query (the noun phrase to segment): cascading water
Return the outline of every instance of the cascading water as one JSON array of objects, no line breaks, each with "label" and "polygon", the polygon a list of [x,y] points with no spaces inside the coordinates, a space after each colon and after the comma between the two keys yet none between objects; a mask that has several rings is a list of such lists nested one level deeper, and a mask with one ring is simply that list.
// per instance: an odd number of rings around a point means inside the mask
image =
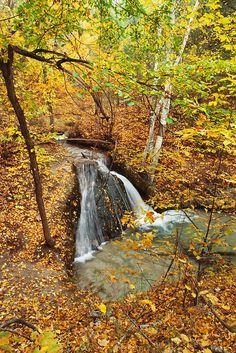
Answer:
[{"label": "cascading water", "polygon": [[[105,163],[105,157],[101,154],[91,154],[90,151],[85,150],[81,151],[81,157],[78,162],[77,171],[81,194],[81,210],[76,235],[76,251],[75,262],[83,262],[91,258],[94,251],[98,250],[101,244],[110,239],[119,236],[122,231],[121,219],[125,211],[133,211],[137,218],[137,226],[143,230],[154,229],[161,229],[167,232],[171,230],[174,223],[186,222],[186,218],[182,211],[169,211],[159,214],[143,201],[139,193],[130,181],[125,177],[115,172],[110,172]],[[152,214],[153,222],[146,216],[148,212]]]},{"label": "cascading water", "polygon": [[[112,171],[111,174],[117,176],[122,182],[125,188],[129,201],[134,212],[137,218],[138,226],[143,229],[156,228],[161,228],[169,232],[172,228],[173,224],[185,222],[188,223],[188,220],[183,211],[179,211],[171,210],[164,212],[161,214],[155,212],[153,208],[144,202],[141,196],[137,190],[133,185],[127,178],[122,175]],[[155,221],[151,222],[146,216],[147,212],[151,212],[152,219]]]},{"label": "cascading water", "polygon": [[[82,288],[92,290],[103,298],[111,300],[121,298],[130,293],[148,290],[151,284],[156,282],[165,273],[172,260],[172,256],[154,256],[162,252],[166,245],[166,235],[171,235],[168,239],[168,252],[175,247],[173,234],[175,230],[179,237],[180,245],[187,249],[199,236],[199,230],[206,234],[206,226],[209,222],[209,215],[199,211],[193,213],[188,211],[187,216],[181,211],[169,211],[159,214],[143,201],[141,196],[129,180],[116,172],[110,172],[105,164],[105,156],[88,150],[84,150],[74,147],[67,147],[73,156],[73,160],[77,167],[77,171],[81,194],[81,212],[76,235],[75,281]],[[150,231],[158,232],[154,240],[152,248],[148,247],[144,249],[138,247],[127,252],[127,236],[138,242],[136,236],[128,233],[117,242],[107,242],[109,239],[117,237],[123,232],[120,220],[125,211],[132,211],[136,217],[139,233]],[[235,227],[235,220],[228,215],[218,214],[214,221],[216,226],[211,230],[212,234],[219,231],[219,217],[223,217],[220,223],[228,224],[226,241],[229,245],[228,249],[230,253],[235,247],[235,234],[231,232]],[[103,247],[103,252],[96,252],[94,259],[92,253],[99,249],[103,241],[108,243]],[[225,251],[225,247],[215,244],[217,251]],[[189,217],[194,218],[194,225],[187,221]],[[84,261],[93,257],[93,261]]]},{"label": "cascading water", "polygon": [[76,235],[76,256],[75,261],[84,261],[90,258],[93,252],[98,249],[99,246],[104,240],[99,218],[98,217],[94,190],[96,181],[97,173],[97,167],[96,163],[86,163],[80,164],[77,168],[77,172],[80,186],[81,194],[81,211],[77,230]]},{"label": "cascading water", "polygon": [[80,216],[76,233],[76,251],[75,262],[82,262],[92,258],[93,252],[99,249],[101,244],[112,238],[118,237],[122,231],[121,219],[125,211],[131,211],[131,207],[126,194],[125,189],[119,179],[113,177],[104,163],[105,159],[103,155],[97,154],[89,155],[87,151],[80,151],[83,158],[77,159],[77,172],[80,188],[81,197],[80,212]]},{"label": "cascading water", "polygon": [[150,208],[143,200],[141,196],[137,190],[133,185],[127,178],[122,175],[117,173],[118,172],[111,171],[111,174],[117,176],[122,182],[125,188],[132,209],[138,217],[145,215],[143,214],[147,212],[148,212]]}]

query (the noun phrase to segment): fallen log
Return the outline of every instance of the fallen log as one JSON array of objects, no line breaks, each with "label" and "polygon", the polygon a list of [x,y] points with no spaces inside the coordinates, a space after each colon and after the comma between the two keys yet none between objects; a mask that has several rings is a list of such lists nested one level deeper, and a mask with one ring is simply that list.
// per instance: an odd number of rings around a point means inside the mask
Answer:
[{"label": "fallen log", "polygon": [[92,139],[74,138],[69,138],[62,140],[64,141],[71,144],[75,144],[77,145],[89,147],[93,147],[105,150],[110,150],[114,149],[115,145],[114,143],[109,141],[96,139]]}]

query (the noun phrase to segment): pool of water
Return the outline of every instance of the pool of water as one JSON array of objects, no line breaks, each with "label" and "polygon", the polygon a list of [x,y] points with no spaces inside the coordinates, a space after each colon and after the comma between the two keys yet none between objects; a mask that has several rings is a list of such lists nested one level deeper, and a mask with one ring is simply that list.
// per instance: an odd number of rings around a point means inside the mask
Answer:
[{"label": "pool of water", "polygon": [[[84,263],[74,263],[75,276],[75,280],[79,287],[89,289],[95,292],[105,299],[109,300],[121,298],[128,294],[139,291],[145,291],[149,289],[151,285],[161,280],[163,276],[166,272],[171,260],[175,244],[176,235],[178,234],[179,239],[184,249],[188,249],[191,243],[195,246],[199,243],[199,239],[203,239],[207,229],[209,220],[209,213],[206,213],[198,211],[191,215],[192,223],[177,223],[169,230],[158,228],[152,230],[156,235],[151,243],[151,234],[146,235],[139,231],[139,237],[136,232],[129,231],[120,238],[115,241],[111,241],[103,245],[102,249],[94,254],[92,259]],[[213,246],[214,251],[227,254],[227,259],[232,261],[235,265],[236,245],[236,236],[235,217],[231,215],[227,215],[223,213],[216,213],[213,218],[209,234],[209,238],[214,239]]]}]

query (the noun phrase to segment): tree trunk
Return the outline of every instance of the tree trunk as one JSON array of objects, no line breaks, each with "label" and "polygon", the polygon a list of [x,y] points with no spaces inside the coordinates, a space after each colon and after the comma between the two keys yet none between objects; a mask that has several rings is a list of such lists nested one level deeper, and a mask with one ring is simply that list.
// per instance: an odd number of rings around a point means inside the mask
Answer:
[{"label": "tree trunk", "polygon": [[154,137],[155,127],[156,119],[157,115],[155,114],[155,110],[152,110],[149,117],[149,131],[144,152],[143,161],[145,162],[147,158],[153,150],[154,146]]},{"label": "tree trunk", "polygon": [[171,92],[172,88],[171,84],[167,84],[165,87],[165,91],[163,96],[161,99],[162,103],[160,109],[159,121],[159,125],[158,132],[154,149],[152,160],[153,167],[155,167],[158,162],[163,142],[163,140],[165,135],[166,127],[167,122],[166,122],[168,115],[170,107],[171,99]]},{"label": "tree trunk", "polygon": [[21,107],[15,91],[13,72],[13,56],[14,54],[13,49],[9,44],[8,49],[8,60],[6,63],[0,58],[0,69],[2,72],[6,87],[8,97],[11,103],[19,122],[21,132],[25,141],[30,161],[31,173],[32,171],[35,187],[35,192],[39,213],[41,218],[45,242],[49,247],[53,247],[54,242],[51,236],[46,215],[42,193],[42,189],[41,180],[37,163],[33,140],[31,139],[29,131],[27,125],[24,113]]},{"label": "tree trunk", "polygon": [[[148,137],[146,143],[145,149],[144,151],[143,162],[145,162],[148,156],[153,152],[154,146],[154,138],[156,121],[160,111],[161,107],[161,99],[159,102],[157,96],[153,97],[152,98],[152,109],[149,116],[149,128]],[[156,56],[153,67],[154,72],[158,67],[158,60]],[[159,28],[157,32],[157,38],[160,37],[160,36],[162,32],[162,28]],[[158,79],[154,78],[154,85],[156,85],[157,80]]]},{"label": "tree trunk", "polygon": [[[158,133],[155,145],[153,152],[153,157],[152,161],[153,173],[152,179],[154,179],[155,167],[157,166],[162,146],[166,128],[166,121],[169,113],[171,101],[172,86],[171,82],[167,82],[165,86],[164,92],[159,102],[160,109],[159,112],[159,126]],[[191,25],[197,9],[199,5],[199,0],[196,0],[192,12],[192,14],[188,22],[188,26],[184,35],[181,47],[177,56],[173,64],[173,67],[177,65],[181,62],[184,51],[188,41],[191,29]]]},{"label": "tree trunk", "polygon": [[49,111],[50,116],[49,120],[50,126],[50,130],[53,134],[54,130],[54,117],[52,105],[50,101],[47,101],[48,113]]},{"label": "tree trunk", "polygon": [[[54,117],[52,104],[50,100],[51,96],[51,94],[49,94],[48,98],[46,100],[47,107],[49,115],[49,119],[50,129],[51,132],[54,132]],[[47,71],[45,67],[43,67],[43,81],[46,85],[48,82],[48,80]]]}]

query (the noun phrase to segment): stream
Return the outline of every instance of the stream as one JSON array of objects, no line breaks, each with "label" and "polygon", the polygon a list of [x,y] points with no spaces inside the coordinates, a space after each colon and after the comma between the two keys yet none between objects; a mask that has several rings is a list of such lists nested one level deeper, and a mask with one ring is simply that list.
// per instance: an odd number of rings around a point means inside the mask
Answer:
[{"label": "stream", "polygon": [[[76,283],[82,288],[90,289],[103,298],[108,300],[119,299],[128,294],[147,290],[157,281],[161,279],[166,272],[171,260],[169,256],[165,256],[165,252],[173,251],[176,232],[179,232],[181,242],[187,249],[191,242],[197,241],[198,235],[194,226],[188,223],[180,224],[175,223],[171,231],[167,232],[162,229],[157,230],[156,237],[152,251],[136,250],[129,250],[130,231],[115,241],[111,241],[103,245],[102,249],[95,254],[93,259],[84,263],[75,263]],[[224,233],[228,234],[224,236],[225,245],[215,244],[214,251],[223,251],[230,254],[224,258],[232,262],[236,265],[236,252],[231,250],[236,247],[235,217],[220,212],[213,217],[211,234],[222,232],[222,224]],[[209,214],[201,211],[195,211],[194,223],[203,231],[206,231],[208,220],[209,222]],[[161,248],[161,256],[158,255]],[[192,211],[190,216],[194,217]],[[176,280],[173,276],[172,281]],[[190,260],[193,264],[195,262]]]},{"label": "stream", "polygon": [[[69,150],[75,160],[81,196],[80,213],[76,233],[76,250],[74,266],[75,280],[79,287],[93,291],[105,299],[119,299],[131,293],[147,290],[165,274],[170,263],[175,244],[177,233],[181,249],[186,250],[190,245],[197,246],[199,237],[203,238],[209,222],[209,213],[201,211],[181,211],[170,210],[160,214],[144,202],[138,192],[130,181],[122,175],[110,170],[107,165],[105,156],[101,153],[69,146]],[[226,260],[230,260],[235,264],[236,229],[234,216],[222,213],[216,213],[213,217],[209,236],[215,239],[213,246],[214,251],[227,254]],[[127,213],[133,213],[135,221],[133,228],[124,229],[121,220],[123,215]]]}]

